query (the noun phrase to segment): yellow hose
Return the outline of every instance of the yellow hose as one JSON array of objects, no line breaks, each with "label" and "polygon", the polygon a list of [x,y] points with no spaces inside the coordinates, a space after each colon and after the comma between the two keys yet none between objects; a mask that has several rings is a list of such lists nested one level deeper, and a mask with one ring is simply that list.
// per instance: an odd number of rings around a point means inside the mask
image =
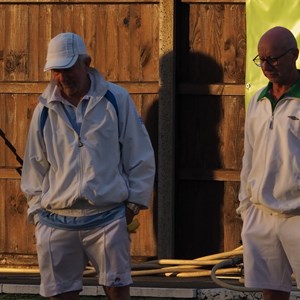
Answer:
[{"label": "yellow hose", "polygon": [[[178,277],[184,278],[195,277],[206,277],[211,276],[211,270],[197,270],[199,271],[187,272],[180,272],[175,276]],[[238,268],[234,267],[236,268],[229,268],[218,270],[217,270],[216,274],[219,275],[227,275],[240,274],[241,270],[242,269]],[[165,276],[172,276],[175,274],[173,273],[166,273]]]},{"label": "yellow hose", "polygon": [[11,267],[0,267],[0,273],[8,274],[12,274],[16,273],[21,274],[39,274],[39,268],[35,267],[31,268],[27,268]]},{"label": "yellow hose", "polygon": [[[207,270],[231,257],[242,255],[243,251],[242,246],[233,250],[197,258],[195,259],[162,259],[139,263],[132,264],[132,276],[136,276],[155,275],[160,274],[165,276],[188,277],[192,277],[211,276],[211,270]],[[20,274],[39,274],[39,267],[26,268],[2,267],[0,269],[0,273],[4,273],[11,274],[15,273]],[[223,270],[218,270],[218,273],[223,274],[230,274],[239,273],[237,268],[228,268]],[[96,275],[95,269],[91,266],[87,266],[83,276],[92,276]],[[131,223],[132,227],[128,228],[130,232],[134,232],[137,228],[139,224],[138,221]]]}]

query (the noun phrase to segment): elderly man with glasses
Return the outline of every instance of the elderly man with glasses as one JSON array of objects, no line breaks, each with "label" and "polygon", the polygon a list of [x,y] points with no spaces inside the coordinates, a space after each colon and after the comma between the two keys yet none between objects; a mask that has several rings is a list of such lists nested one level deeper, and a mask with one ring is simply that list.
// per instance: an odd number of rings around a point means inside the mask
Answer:
[{"label": "elderly man with glasses", "polygon": [[300,74],[296,66],[299,52],[296,40],[292,33],[286,28],[277,26],[264,33],[258,43],[258,54],[253,60],[269,81],[268,85],[262,88],[253,96],[247,109],[245,128],[244,151],[243,163],[241,175],[241,186],[239,196],[240,204],[237,211],[243,218],[242,238],[244,250],[245,287],[263,289],[264,300],[288,300],[292,286],[292,274],[294,273],[298,288],[300,287],[300,157]]}]

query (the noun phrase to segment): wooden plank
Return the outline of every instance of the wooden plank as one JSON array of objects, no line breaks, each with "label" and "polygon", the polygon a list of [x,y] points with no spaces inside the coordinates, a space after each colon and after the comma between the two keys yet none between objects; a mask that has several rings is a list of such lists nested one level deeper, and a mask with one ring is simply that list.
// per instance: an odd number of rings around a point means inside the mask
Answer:
[{"label": "wooden plank", "polygon": [[[18,105],[18,99],[24,100],[24,96],[19,94],[20,98],[14,97],[16,96],[11,94],[6,96],[6,110],[7,108],[6,115],[6,131],[5,133],[6,137],[14,147],[17,153],[19,152],[18,149],[21,149],[25,144],[24,137],[23,135],[19,137],[19,121],[18,119],[23,113],[20,114],[20,109],[24,110],[24,105]],[[16,162],[15,155],[5,146],[5,151],[6,155],[5,160],[5,166],[14,166]],[[24,129],[24,122],[22,125]],[[21,145],[21,148],[17,147]]]},{"label": "wooden plank", "polygon": [[218,4],[218,3],[223,4],[245,4],[246,2],[246,0],[181,0],[182,3],[195,4],[205,4],[209,3]]},{"label": "wooden plank", "polygon": [[[6,11],[6,27],[5,25],[6,32],[6,36],[4,45],[5,49],[4,53],[5,65],[5,74],[4,79],[7,81],[13,80],[18,81],[27,80],[27,61],[29,53],[27,46],[28,46],[27,41],[28,40],[27,31],[23,29],[28,27],[28,6],[16,6],[14,7],[9,7]],[[17,33],[18,38],[10,38],[16,36]]]},{"label": "wooden plank", "polygon": [[188,95],[217,95],[221,96],[234,95],[245,95],[245,85],[243,84],[226,84],[228,83],[221,84],[223,83],[217,84],[208,84],[186,83],[179,83],[178,88],[178,90],[179,94]]},{"label": "wooden plank", "polygon": [[5,202],[6,192],[5,188],[6,180],[0,180],[0,253],[1,253],[5,252],[6,246],[6,240],[7,242],[6,233],[6,229],[7,217],[5,211]]},{"label": "wooden plank", "polygon": [[131,47],[130,55],[129,59],[131,67],[130,71],[130,76],[131,80],[135,81],[139,78],[142,78],[141,61],[141,35],[143,34],[141,31],[141,23],[143,22],[141,14],[141,6],[139,5],[137,6],[130,6],[129,11],[130,14],[129,29],[131,40],[130,39]]},{"label": "wooden plank", "polygon": [[[158,28],[159,30],[159,7],[156,5],[152,5],[140,5],[141,12],[140,33],[140,59],[141,71],[143,80],[152,81],[158,80],[159,58],[159,45],[158,41],[159,35]],[[151,10],[151,13],[148,12]]]},{"label": "wooden plank", "polygon": [[161,0],[159,7],[159,60],[159,76],[160,80],[158,121],[159,131],[158,141],[159,143],[159,150],[157,154],[157,158],[159,162],[158,167],[158,176],[157,215],[157,233],[158,255],[159,258],[165,257],[168,258],[174,257],[175,221],[174,217],[175,197],[174,178],[175,172],[174,168],[175,162],[175,149],[174,145],[175,141],[175,78],[175,43],[174,28],[176,27],[174,22],[175,6],[175,1]]},{"label": "wooden plank", "polygon": [[49,82],[18,82],[14,81],[16,82],[1,82],[0,85],[0,93],[3,94],[40,94],[46,87],[48,83]]},{"label": "wooden plank", "polygon": [[[137,231],[137,233],[131,235],[132,242],[131,247],[131,256],[138,256],[142,253],[147,257],[157,256],[157,245],[155,228],[156,220],[156,215],[155,211],[156,205],[156,183],[155,185],[150,204],[149,209],[141,212],[141,214],[137,217],[141,225]],[[157,154],[157,136],[158,128],[157,117],[155,118],[157,115],[157,98],[153,95],[134,95],[133,100],[142,118],[147,129],[154,148]]]},{"label": "wooden plank", "polygon": [[35,3],[44,4],[78,4],[83,4],[81,3],[88,4],[130,4],[128,3],[135,4],[142,4],[155,3],[159,3],[159,0],[0,0],[0,4],[37,4]]},{"label": "wooden plank", "polygon": [[223,48],[222,51],[223,81],[227,83],[244,83],[245,79],[245,72],[246,50],[246,22],[245,18],[236,17],[245,13],[245,7],[242,5],[224,5],[224,15],[223,13],[224,21],[222,24]]},{"label": "wooden plank", "polygon": [[41,63],[39,59],[40,59],[41,55],[34,55],[32,49],[40,49],[41,44],[43,44],[43,40],[40,35],[40,26],[36,26],[37,19],[38,21],[39,19],[39,15],[40,7],[42,6],[36,5],[31,5],[29,10],[28,11],[28,29],[30,36],[30,38],[28,38],[28,57],[27,61],[28,67],[28,77],[32,80],[36,80],[40,79],[39,74],[40,76],[40,67]]},{"label": "wooden plank", "polygon": [[[77,20],[74,20],[73,13],[73,12],[75,5],[71,5],[67,4],[68,5],[60,5],[60,13],[59,15],[61,19],[61,26],[56,26],[56,29],[59,31],[55,31],[55,34],[62,32],[66,32],[75,31],[77,34],[78,26],[79,28],[80,24],[81,23],[77,24]],[[54,16],[55,20],[51,20],[53,25],[56,21],[56,16]],[[76,27],[76,31],[74,30]]]},{"label": "wooden plank", "polygon": [[241,239],[242,219],[237,215],[236,210],[239,204],[238,196],[239,190],[239,182],[224,182],[224,190],[223,195],[224,193],[223,208],[223,229],[224,243],[223,247],[224,251],[229,251],[238,247],[241,245]]},{"label": "wooden plank", "polygon": [[0,10],[0,29],[1,27],[0,34],[0,45],[2,45],[0,52],[0,81],[3,81],[5,77],[5,64],[4,59],[5,55],[4,46],[6,43],[6,11],[1,5]]},{"label": "wooden plank", "polygon": [[[0,82],[0,94],[38,94],[42,93],[48,84],[48,82]],[[128,90],[129,93],[134,94],[154,94],[158,93],[159,89],[159,85],[157,81],[149,82],[121,82],[115,81],[114,83],[118,84]]]},{"label": "wooden plank", "polygon": [[97,13],[97,21],[96,44],[101,46],[96,47],[93,59],[94,63],[105,77],[110,81],[145,81],[149,82],[154,81],[158,81],[158,37],[158,5],[111,5],[106,7],[100,6],[96,7]]},{"label": "wooden plank", "polygon": [[103,72],[104,77],[111,81],[118,81],[120,77],[118,71],[119,63],[119,59],[118,55],[119,51],[123,51],[123,49],[119,49],[118,38],[118,30],[117,26],[115,26],[119,10],[117,5],[110,5],[106,7],[105,12],[106,30],[104,33],[104,40],[105,50],[105,57],[101,57],[101,64],[105,59],[105,64],[106,68],[104,74]]},{"label": "wooden plank", "polygon": [[32,51],[33,56],[32,61],[36,64],[38,64],[37,68],[38,70],[38,77],[34,78],[28,78],[29,83],[36,81],[49,81],[51,78],[51,72],[45,72],[43,71],[46,60],[47,48],[49,42],[52,37],[52,20],[54,19],[53,15],[57,15],[55,11],[53,13],[53,6],[49,5],[39,5],[39,14],[34,17],[39,20],[40,24],[43,24],[43,26],[39,26],[39,36],[37,37],[39,45],[38,52]]},{"label": "wooden plank", "polygon": [[130,49],[134,46],[132,45],[131,44],[131,39],[130,28],[132,23],[134,22],[133,17],[130,12],[130,6],[128,5],[123,5],[119,7],[119,17],[117,25],[118,31],[118,43],[123,46],[122,47],[121,51],[118,52],[118,57],[120,65],[119,66],[118,70],[120,78],[131,78],[131,63],[129,64],[132,51],[123,51],[123,49]]},{"label": "wooden plank", "polygon": [[[5,125],[6,119],[6,110],[7,112],[6,106],[5,95],[1,94],[0,95],[0,108],[1,106],[0,115],[0,127],[2,131],[5,131],[6,127],[6,123]],[[0,136],[0,167],[4,167],[5,165],[5,154],[6,156],[5,149],[5,141]]]},{"label": "wooden plank", "polygon": [[19,179],[21,178],[19,174],[16,170],[17,169],[11,168],[0,168],[0,179]]},{"label": "wooden plank", "polygon": [[178,171],[178,179],[183,180],[210,181],[234,181],[239,182],[240,180],[240,171],[238,170],[215,169],[210,169],[190,168],[180,168]]},{"label": "wooden plank", "polygon": [[34,229],[33,225],[29,225],[27,222],[27,202],[24,195],[20,190],[20,184],[19,180],[5,180],[5,209],[6,221],[4,225],[5,227],[5,237],[6,239],[4,253],[27,254],[35,254],[35,242]]},{"label": "wooden plank", "polygon": [[222,112],[218,129],[218,133],[219,139],[218,146],[220,153],[219,155],[222,167],[226,169],[241,169],[242,165],[243,147],[244,128],[245,110],[244,97],[240,96],[228,96],[226,97],[222,97],[221,102]]},{"label": "wooden plank", "polygon": [[[179,82],[198,85],[208,93],[211,92],[205,87],[209,84],[235,84],[240,85],[244,83],[245,62],[245,45],[246,41],[245,30],[245,19],[235,17],[244,13],[244,9],[241,5],[211,4],[203,5],[191,5],[186,13],[185,10],[179,11],[183,18],[189,18],[188,28],[184,27],[183,33],[179,32],[181,39],[185,39],[186,46],[179,52],[180,58],[179,65],[180,71],[178,74]],[[236,28],[241,28],[237,35]],[[207,26],[207,24],[215,24],[215,26]],[[189,35],[188,41],[185,36]],[[243,89],[239,94],[244,93]]]},{"label": "wooden plank", "polygon": [[[186,80],[195,83],[216,83],[223,82],[223,76],[222,55],[224,47],[223,35],[224,17],[225,5],[206,4],[208,5],[190,5],[189,22],[189,47],[187,50],[186,56],[182,62],[187,64],[188,67],[185,74]],[[207,24],[214,24],[214,26],[207,26]]]},{"label": "wooden plank", "polygon": [[[105,6],[100,5],[95,11],[96,11],[96,15],[97,25],[95,29],[95,38],[94,36],[96,46],[93,50],[93,58],[92,56],[93,65],[98,66],[99,71],[103,74],[105,78],[109,78],[107,76],[106,67],[107,61],[106,59],[107,53],[106,36],[110,36],[110,33],[108,28],[107,15]],[[105,45],[106,46],[101,46],[101,45]],[[116,49],[111,49],[114,50]]]},{"label": "wooden plank", "polygon": [[92,65],[94,65],[94,61],[95,55],[94,50],[100,45],[96,41],[96,37],[97,27],[102,25],[99,24],[101,21],[97,19],[97,10],[98,10],[96,5],[77,4],[79,5],[74,5],[73,14],[74,20],[76,20],[76,32],[82,37],[85,42],[88,52],[92,59]]},{"label": "wooden plank", "polygon": [[153,218],[155,214],[154,193],[153,193],[149,208],[146,210],[142,210],[137,217],[138,221],[139,219],[140,226],[137,230],[137,232],[131,235],[131,256],[139,256],[150,257],[157,257],[157,246],[155,230],[155,224]]},{"label": "wooden plank", "polygon": [[0,266],[9,266],[14,267],[12,266],[19,267],[23,266],[27,268],[32,266],[36,266],[38,265],[37,256],[36,254],[30,254],[26,255],[22,254],[15,254],[1,253],[0,256]]},{"label": "wooden plank", "polygon": [[[18,95],[18,97],[12,94],[6,96],[6,107],[7,111],[5,131],[6,137],[14,147],[16,149],[16,153],[21,157],[23,157],[24,149],[26,143],[28,124],[29,126],[28,119],[29,95]],[[5,160],[5,166],[19,166],[16,159],[15,154],[6,147],[5,146],[5,151],[6,155]]]}]

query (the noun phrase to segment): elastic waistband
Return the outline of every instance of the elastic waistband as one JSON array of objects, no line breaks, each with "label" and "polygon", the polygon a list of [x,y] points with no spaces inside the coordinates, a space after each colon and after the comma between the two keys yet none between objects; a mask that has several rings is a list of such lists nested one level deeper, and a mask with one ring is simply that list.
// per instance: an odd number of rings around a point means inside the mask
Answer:
[{"label": "elastic waistband", "polygon": [[264,212],[269,214],[270,215],[271,215],[282,218],[288,218],[296,216],[299,216],[296,214],[289,214],[277,212],[270,209],[264,206],[256,204],[254,204],[254,206]]},{"label": "elastic waistband", "polygon": [[59,215],[75,217],[86,216],[97,214],[111,209],[114,207],[104,208],[106,209],[100,208],[91,203],[88,199],[82,198],[78,198],[74,204],[71,207],[62,209],[47,209],[47,211],[52,212]]},{"label": "elastic waistband", "polygon": [[64,209],[46,210],[48,211],[59,215],[75,217],[88,216],[96,214],[103,212],[103,210],[95,208],[93,209],[74,209],[68,208],[70,209]]}]

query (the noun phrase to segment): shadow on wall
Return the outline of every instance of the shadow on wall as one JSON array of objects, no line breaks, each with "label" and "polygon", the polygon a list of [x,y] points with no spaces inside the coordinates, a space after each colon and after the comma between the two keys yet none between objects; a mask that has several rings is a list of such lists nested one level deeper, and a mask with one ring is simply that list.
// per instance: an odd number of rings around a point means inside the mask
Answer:
[{"label": "shadow on wall", "polygon": [[[175,73],[164,75],[167,81],[172,80],[175,75],[175,104],[171,102],[172,94],[169,100],[163,100],[171,104],[170,109],[175,106],[174,119],[169,121],[175,126],[175,158],[174,162],[175,174],[175,204],[174,211],[169,212],[174,215],[174,258],[195,258],[221,251],[223,247],[223,213],[224,183],[220,181],[213,181],[213,170],[222,169],[223,165],[221,154],[222,148],[220,123],[222,116],[222,100],[220,95],[212,95],[210,85],[223,83],[223,69],[213,57],[199,52],[191,51],[189,37],[189,11],[188,6],[183,5],[177,15],[177,24],[181,24],[176,30],[176,53],[168,53],[160,59],[160,66],[172,66]],[[153,142],[157,155],[158,151],[157,139],[153,139],[158,132],[158,114],[163,118],[173,117],[172,113],[168,115],[166,103],[162,103],[160,98],[149,111],[149,117],[144,120]],[[155,196],[154,209],[154,216],[157,221],[157,205]],[[168,97],[168,91],[161,90],[160,94]],[[169,228],[163,228],[164,232],[172,234]],[[166,89],[170,88],[166,82]],[[158,149],[163,152],[167,149]],[[160,130],[165,130],[160,125]],[[162,134],[173,134],[165,132]],[[158,103],[160,112],[158,112]],[[168,159],[167,155],[163,157]],[[171,154],[169,159],[172,160]]]},{"label": "shadow on wall", "polygon": [[220,153],[221,146],[219,127],[222,112],[221,109],[222,105],[220,96],[212,95],[208,85],[223,82],[223,69],[212,57],[201,53],[191,51],[189,25],[189,6],[183,5],[177,13],[178,22],[181,26],[177,29],[176,54],[176,136],[175,150],[176,152],[175,169],[175,257],[182,258],[195,258],[220,251],[223,247],[223,227],[222,212],[224,188],[224,183],[220,181],[212,181],[212,170],[223,168]]},{"label": "shadow on wall", "polygon": [[[176,107],[176,171],[175,222],[175,257],[193,258],[220,251],[222,238],[222,211],[224,187],[223,182],[211,181],[213,169],[221,169],[219,127],[221,112],[221,96],[211,96],[207,85],[222,81],[222,74],[220,68],[212,58],[196,53],[190,53],[187,58],[190,67],[187,71],[185,77],[178,74],[177,81],[179,89],[177,94]],[[187,85],[181,83],[189,83]]]},{"label": "shadow on wall", "polygon": [[[191,53],[187,50],[184,56],[179,50],[176,58],[175,99],[175,119],[172,121],[175,127],[175,211],[173,212],[175,219],[174,254],[176,258],[194,258],[220,251],[220,243],[223,239],[221,214],[224,189],[223,183],[207,180],[212,177],[212,170],[221,168],[221,161],[219,153],[220,144],[219,133],[219,126],[221,114],[221,97],[210,95],[209,84],[222,82],[223,78],[222,68],[211,57],[198,53]],[[174,53],[170,53],[161,58],[161,65],[169,65]],[[165,96],[169,93],[160,91]],[[168,109],[164,103],[164,110]]]}]

